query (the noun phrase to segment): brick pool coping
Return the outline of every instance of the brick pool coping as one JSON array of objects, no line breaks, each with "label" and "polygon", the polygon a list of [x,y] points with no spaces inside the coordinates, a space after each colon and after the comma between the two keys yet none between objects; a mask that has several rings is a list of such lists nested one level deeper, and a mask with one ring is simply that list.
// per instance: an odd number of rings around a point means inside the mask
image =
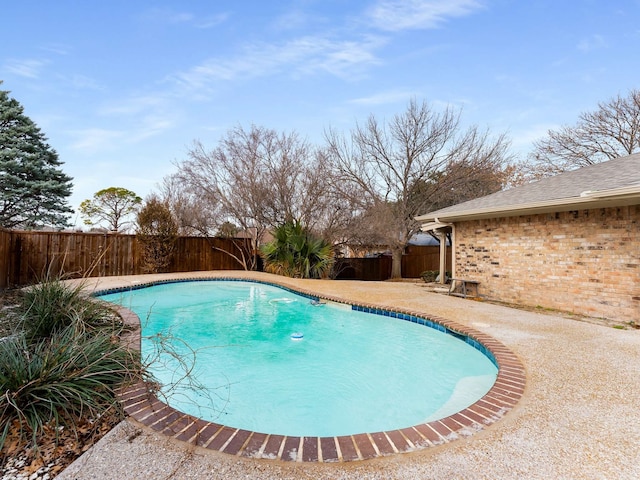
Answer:
[{"label": "brick pool coping", "polygon": [[[412,321],[420,319],[447,333],[465,337],[477,343],[467,342],[493,357],[498,367],[497,380],[487,394],[470,406],[450,416],[434,421],[396,430],[331,437],[284,436],[243,430],[208,421],[180,412],[159,399],[148,385],[142,382],[121,389],[118,394],[125,413],[134,420],[168,437],[207,449],[243,457],[299,462],[349,462],[414,451],[448,443],[462,437],[467,437],[486,428],[499,420],[518,403],[524,392],[526,380],[524,366],[517,356],[503,344],[492,337],[474,329],[440,317],[418,312],[378,305],[347,302],[343,299],[294,288],[274,282],[232,277],[199,277],[147,282],[130,287],[98,291],[97,294],[141,288],[163,283],[211,280],[247,281],[274,285],[312,298],[351,305],[356,309],[382,314],[393,312],[402,319]],[[116,308],[125,323],[138,327],[124,340],[134,348],[140,349],[140,318],[130,310],[120,306]]]}]

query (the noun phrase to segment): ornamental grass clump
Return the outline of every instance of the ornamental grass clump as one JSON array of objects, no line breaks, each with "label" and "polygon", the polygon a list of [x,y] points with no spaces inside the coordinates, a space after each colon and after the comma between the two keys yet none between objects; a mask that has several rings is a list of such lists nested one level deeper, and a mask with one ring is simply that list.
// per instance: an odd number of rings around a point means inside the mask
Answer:
[{"label": "ornamental grass clump", "polygon": [[37,450],[39,438],[45,430],[58,432],[62,428],[73,431],[80,420],[98,419],[102,415],[119,409],[116,393],[117,388],[142,377],[143,371],[138,353],[130,351],[118,340],[123,327],[109,308],[98,301],[83,294],[80,287],[74,287],[57,280],[49,280],[27,290],[19,299],[18,313],[14,320],[18,326],[11,335],[0,339],[0,450],[8,435],[21,437]]},{"label": "ornamental grass clump", "polygon": [[114,322],[115,316],[111,310],[96,300],[86,297],[82,284],[70,285],[58,279],[45,279],[44,281],[25,289],[22,293],[19,306],[21,321],[21,327],[29,342],[48,337],[53,333],[72,325],[89,329],[107,328],[113,330],[119,328]]},{"label": "ornamental grass clump", "polygon": [[3,439],[12,427],[31,434],[33,442],[46,425],[63,426],[72,429],[79,418],[95,418],[116,405],[114,389],[134,376],[136,369],[136,359],[123,346],[115,345],[107,332],[92,333],[82,332],[72,325],[54,333],[48,338],[39,339],[34,344],[28,344],[24,335],[15,335],[0,342],[0,382],[3,392],[0,402],[0,417],[5,428],[1,433]]}]

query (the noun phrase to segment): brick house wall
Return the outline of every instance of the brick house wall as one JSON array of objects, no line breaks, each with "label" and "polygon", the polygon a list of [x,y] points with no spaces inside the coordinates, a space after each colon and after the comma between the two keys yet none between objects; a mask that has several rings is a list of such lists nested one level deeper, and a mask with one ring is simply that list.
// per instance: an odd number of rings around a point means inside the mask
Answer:
[{"label": "brick house wall", "polygon": [[626,207],[596,209],[468,221],[456,223],[455,244],[456,277],[467,278],[480,281],[479,293],[485,298],[504,302],[562,310],[578,314],[640,324],[640,204]]}]

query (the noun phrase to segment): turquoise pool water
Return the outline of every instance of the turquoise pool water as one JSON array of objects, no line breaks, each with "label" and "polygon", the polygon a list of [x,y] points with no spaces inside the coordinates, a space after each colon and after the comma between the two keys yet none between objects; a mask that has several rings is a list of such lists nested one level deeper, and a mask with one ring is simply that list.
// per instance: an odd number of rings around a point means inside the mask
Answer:
[{"label": "turquoise pool water", "polygon": [[[204,419],[243,429],[275,434],[302,436],[334,436],[397,429],[448,416],[472,404],[489,390],[495,381],[498,368],[484,354],[456,337],[425,326],[391,317],[355,311],[349,306],[330,302],[318,304],[311,299],[271,285],[240,281],[199,281],[172,283],[105,295],[100,298],[131,308],[142,320],[142,356],[153,360],[151,371],[161,384],[168,403],[177,409]],[[195,365],[191,374],[203,388],[195,389],[185,384],[171,387],[184,376],[184,366],[189,367],[195,350]],[[164,352],[156,357],[158,334],[170,334],[177,357]]]}]

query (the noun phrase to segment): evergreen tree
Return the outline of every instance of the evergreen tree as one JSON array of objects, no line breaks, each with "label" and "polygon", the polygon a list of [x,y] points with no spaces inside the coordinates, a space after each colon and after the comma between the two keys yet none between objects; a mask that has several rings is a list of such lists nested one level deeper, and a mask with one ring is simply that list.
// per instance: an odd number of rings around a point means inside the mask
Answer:
[{"label": "evergreen tree", "polygon": [[79,207],[79,211],[84,218],[84,223],[88,225],[95,226],[107,224],[110,231],[115,232],[119,232],[127,230],[132,222],[127,220],[132,215],[137,213],[143,200],[134,192],[122,187],[110,187],[97,192],[93,195],[93,199],[87,199],[82,202]]},{"label": "evergreen tree", "polygon": [[56,152],[46,142],[46,138],[33,121],[24,114],[24,110],[20,103],[9,96],[9,92],[0,90],[0,227],[9,228],[24,228],[29,229],[41,226],[56,226],[60,227],[68,225],[68,216],[74,211],[68,206],[66,198],[71,195],[72,185],[72,178],[64,174],[60,168],[61,163]]}]

